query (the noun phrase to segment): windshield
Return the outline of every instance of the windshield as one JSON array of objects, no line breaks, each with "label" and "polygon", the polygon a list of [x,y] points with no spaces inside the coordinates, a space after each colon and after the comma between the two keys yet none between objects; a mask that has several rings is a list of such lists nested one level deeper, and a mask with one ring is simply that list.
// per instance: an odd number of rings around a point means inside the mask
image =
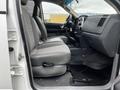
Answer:
[{"label": "windshield", "polygon": [[106,14],[116,14],[117,13],[114,8],[109,5],[106,1],[102,0],[78,0],[78,2],[75,0],[72,1],[72,2],[67,5],[67,6],[71,8],[77,13],[81,15],[82,14],[93,15],[98,14],[100,15],[103,14],[101,15]]}]

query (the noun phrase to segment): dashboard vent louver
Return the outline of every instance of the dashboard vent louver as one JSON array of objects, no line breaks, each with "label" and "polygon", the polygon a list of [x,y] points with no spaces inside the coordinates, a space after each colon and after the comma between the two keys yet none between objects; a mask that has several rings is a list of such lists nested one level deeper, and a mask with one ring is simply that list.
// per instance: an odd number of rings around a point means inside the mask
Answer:
[{"label": "dashboard vent louver", "polygon": [[104,22],[105,22],[106,18],[101,18],[97,26],[99,27],[103,26]]}]

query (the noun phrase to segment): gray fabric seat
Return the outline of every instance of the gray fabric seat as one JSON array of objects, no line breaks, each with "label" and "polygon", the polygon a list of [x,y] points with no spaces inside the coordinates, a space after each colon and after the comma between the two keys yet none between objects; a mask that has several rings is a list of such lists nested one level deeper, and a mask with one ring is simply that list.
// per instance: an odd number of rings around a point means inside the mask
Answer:
[{"label": "gray fabric seat", "polygon": [[[43,41],[47,41],[47,42],[54,42],[54,41],[64,41],[65,43],[67,43],[68,39],[66,36],[54,36],[54,37],[48,37],[48,35],[47,35],[47,30],[46,27],[45,27],[44,22],[41,20],[41,18],[39,17],[39,15],[36,14],[36,16],[34,16],[34,18],[37,24],[38,24],[39,29],[41,30],[41,33],[42,33],[41,37]],[[38,8],[39,9],[39,8]],[[38,11],[39,11],[39,10]]]},{"label": "gray fabric seat", "polygon": [[70,55],[69,48],[67,46],[63,45],[59,45],[59,46],[44,48],[40,49],[36,48],[31,52],[31,61],[33,66],[34,76],[37,77],[45,77],[56,76],[64,74],[66,71],[67,70],[66,65],[69,61],[70,59]]},{"label": "gray fabric seat", "polygon": [[28,0],[22,0],[22,16],[23,22],[25,33],[26,38],[29,49],[30,56],[31,60],[32,66],[34,77],[51,77],[61,75],[65,73],[67,69],[66,64],[69,62],[70,58],[71,57],[69,48],[65,45],[63,41],[57,41],[49,42],[49,39],[48,41],[44,41],[44,43],[41,39],[41,34],[39,29],[35,21],[29,14],[24,6],[26,5],[27,1]]},{"label": "gray fabric seat", "polygon": [[60,35],[62,36],[56,36],[48,37],[47,41],[52,41],[56,39],[57,41],[57,39],[61,39],[63,42],[67,44],[68,40],[68,37],[64,36]]},{"label": "gray fabric seat", "polygon": [[55,65],[55,64],[60,65],[68,63],[70,58],[69,55],[70,54],[69,49],[66,45],[58,45],[60,46],[48,47],[44,48],[40,48],[40,49],[36,47],[33,51],[32,49],[31,55],[32,63],[33,66],[39,66],[44,63],[51,63]]}]

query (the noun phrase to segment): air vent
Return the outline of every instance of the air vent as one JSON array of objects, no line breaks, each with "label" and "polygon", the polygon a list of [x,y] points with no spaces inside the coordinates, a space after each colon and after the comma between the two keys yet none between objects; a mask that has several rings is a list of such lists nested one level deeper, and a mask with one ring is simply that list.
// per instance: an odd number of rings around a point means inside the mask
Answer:
[{"label": "air vent", "polygon": [[101,27],[101,25],[102,27],[104,23],[106,19],[107,18],[101,18],[97,26]]}]

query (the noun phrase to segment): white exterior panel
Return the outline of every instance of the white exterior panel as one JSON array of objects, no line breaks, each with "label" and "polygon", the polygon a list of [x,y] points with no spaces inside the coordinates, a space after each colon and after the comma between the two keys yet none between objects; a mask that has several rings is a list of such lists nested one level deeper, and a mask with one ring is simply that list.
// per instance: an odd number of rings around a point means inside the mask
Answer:
[{"label": "white exterior panel", "polygon": [[8,0],[0,0],[0,11],[5,12],[7,11],[6,2]]},{"label": "white exterior panel", "polygon": [[11,89],[12,88],[11,86],[11,82],[10,67],[9,52],[8,47],[8,43],[7,28],[6,15],[4,14],[0,14],[0,89]]}]

